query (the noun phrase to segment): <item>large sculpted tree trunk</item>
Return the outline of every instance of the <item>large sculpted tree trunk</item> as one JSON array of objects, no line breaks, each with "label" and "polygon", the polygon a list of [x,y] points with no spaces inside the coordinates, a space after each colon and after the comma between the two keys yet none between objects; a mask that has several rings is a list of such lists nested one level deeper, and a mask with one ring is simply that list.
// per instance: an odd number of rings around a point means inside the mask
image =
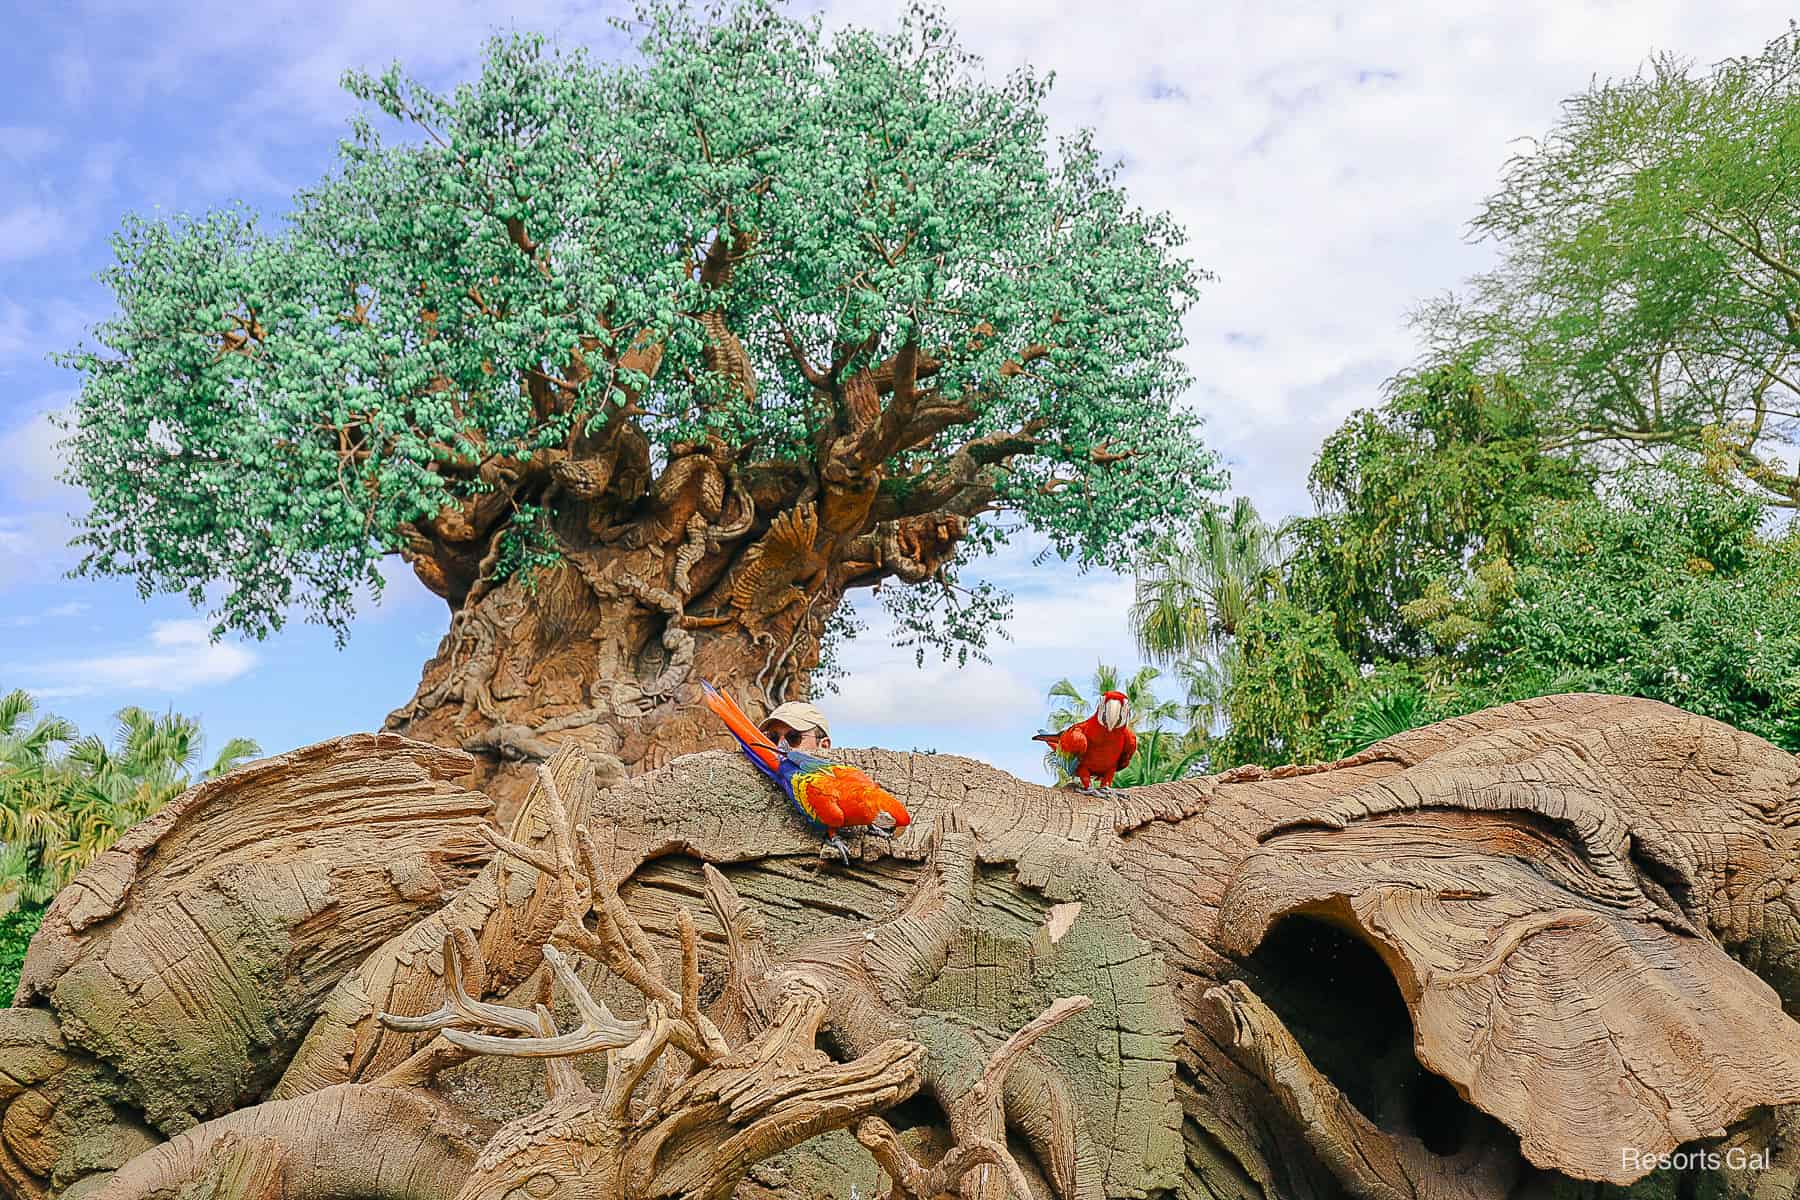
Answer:
[{"label": "large sculpted tree trunk", "polygon": [[[827,586],[813,552],[806,512],[797,514],[748,552],[742,546],[750,527],[749,505],[733,524],[694,524],[694,534],[666,543],[654,536],[641,548],[568,545],[562,562],[470,595],[453,612],[451,624],[410,703],[390,715],[386,729],[476,754],[475,785],[497,800],[503,820],[512,816],[537,763],[563,744],[572,742],[634,774],[660,767],[674,756],[719,742],[719,724],[690,704],[698,677],[723,685],[759,714],[789,698],[806,698],[809,673],[818,664],[825,623],[843,595],[841,587]],[[776,575],[810,574],[811,593],[764,597],[757,586]],[[785,581],[765,590],[780,593],[793,587]],[[701,514],[701,521],[720,521],[716,511]]]},{"label": "large sculpted tree trunk", "polygon": [[[58,899],[24,1004],[0,1023],[0,1142],[24,1194],[133,1198],[606,1197],[610,1200],[783,1200],[842,1196],[982,1200],[1615,1200],[1677,1147],[1713,1152],[1653,1182],[1682,1196],[1787,1200],[1800,1176],[1793,1105],[1800,1100],[1800,904],[1800,762],[1761,740],[1650,701],[1570,695],[1512,705],[1396,737],[1341,763],[1240,772],[1097,798],[1035,786],[963,759],[859,750],[850,756],[905,798],[916,819],[892,844],[868,838],[848,868],[820,859],[816,843],[737,754],[689,755],[635,779],[605,779],[575,746],[546,762],[487,866],[451,900],[348,965],[274,1085],[260,1069],[236,1112],[164,1095],[179,1080],[132,1065],[137,1092],[113,1086],[112,1124],[82,1105],[97,1085],[78,1072],[157,1057],[115,1031],[83,982],[100,953],[111,971],[157,979],[156,961],[117,953],[78,895]],[[155,906],[179,901],[228,938],[230,897],[197,907],[178,851],[122,915],[149,927]],[[224,1031],[264,970],[252,960],[212,996]],[[340,879],[383,841],[334,840]],[[159,977],[219,970],[184,958]],[[365,1162],[326,1149],[378,1145]]]},{"label": "large sculpted tree trunk", "polygon": [[994,86],[937,15],[911,11],[892,32],[826,31],[761,0],[700,7],[655,0],[644,7],[639,52],[606,63],[523,32],[491,41],[479,78],[443,96],[398,72],[347,77],[351,92],[405,128],[394,140],[360,117],[337,172],[298,195],[281,236],[265,237],[243,213],[132,226],[118,239],[120,316],[95,332],[103,349],[71,356],[88,375],[67,449],[74,479],[89,488],[82,570],[191,594],[222,581],[221,627],[263,637],[297,608],[344,633],[354,598],[382,555],[400,554],[453,614],[448,637],[388,729],[478,755],[478,780],[508,815],[535,761],[572,742],[640,773],[712,741],[716,731],[683,709],[704,673],[753,710],[803,691],[828,620],[848,590],[893,582],[910,625],[936,644],[978,646],[1004,610],[988,587],[957,585],[958,546],[978,553],[1014,526],[1036,529],[1077,565],[1122,567],[1146,534],[1199,512],[1222,481],[1185,396],[1182,317],[1202,283],[1172,220],[1134,205],[1085,135],[1052,144],[1042,106],[1047,82],[1023,71]]},{"label": "large sculpted tree trunk", "polygon": [[[906,515],[876,510],[879,470],[856,471],[841,461],[825,482],[809,467],[736,469],[720,444],[684,445],[648,491],[649,448],[617,430],[604,438],[612,450],[554,458],[548,485],[558,501],[548,537],[558,561],[494,578],[507,524],[472,504],[415,533],[410,559],[419,577],[452,605],[452,623],[410,703],[390,715],[386,729],[476,754],[476,781],[509,819],[531,778],[531,766],[570,741],[634,774],[660,767],[675,755],[724,742],[718,723],[692,704],[700,677],[732,690],[755,715],[789,699],[806,698],[828,621],[849,588],[894,575],[914,582],[930,577],[952,554],[967,522],[953,513]],[[474,535],[468,516],[480,517],[486,555],[476,556]]]}]

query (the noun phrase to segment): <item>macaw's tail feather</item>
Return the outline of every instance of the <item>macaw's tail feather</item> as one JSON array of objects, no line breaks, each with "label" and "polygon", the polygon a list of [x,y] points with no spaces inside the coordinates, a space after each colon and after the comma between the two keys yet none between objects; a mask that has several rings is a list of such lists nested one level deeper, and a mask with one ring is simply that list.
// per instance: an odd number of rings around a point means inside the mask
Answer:
[{"label": "macaw's tail feather", "polygon": [[702,680],[701,685],[704,702],[722,721],[747,755],[771,773],[779,768],[782,756],[732,699],[707,681]]}]

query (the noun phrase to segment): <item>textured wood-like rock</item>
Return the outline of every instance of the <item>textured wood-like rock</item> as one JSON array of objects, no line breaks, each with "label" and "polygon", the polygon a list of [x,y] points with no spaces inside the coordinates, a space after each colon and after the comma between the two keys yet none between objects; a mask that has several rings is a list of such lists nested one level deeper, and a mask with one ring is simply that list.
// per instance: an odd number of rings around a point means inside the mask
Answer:
[{"label": "textured wood-like rock", "polygon": [[[1660,1153],[1697,1139],[1775,1152],[1762,1176],[1716,1172],[1708,1185],[1768,1200],[1766,1180],[1798,1177],[1787,1105],[1800,1099],[1800,1047],[1791,1015],[1800,999],[1800,763],[1759,739],[1651,701],[1564,695],[1507,706],[1393,738],[1341,763],[1257,770],[1097,797],[1035,786],[970,760],[869,750],[841,752],[906,801],[915,821],[892,842],[853,839],[851,867],[820,860],[817,841],[738,754],[700,753],[623,782],[567,748],[549,764],[556,789],[594,838],[594,871],[641,929],[641,953],[674,981],[684,920],[698,930],[697,993],[735,1046],[768,1028],[773,997],[795,971],[822,990],[821,1047],[844,1064],[900,1043],[923,1045],[919,1091],[884,1123],[824,1137],[753,1164],[736,1194],[744,1200],[876,1192],[868,1146],[918,1184],[931,1165],[1008,1155],[1035,1198],[1178,1197],[1212,1200],[1547,1200],[1581,1180],[1637,1180]],[[338,982],[272,1095],[281,1103],[412,1074],[431,1033],[384,1027],[377,1013],[427,1014],[441,1002],[445,937],[478,947],[486,996],[528,1009],[545,977],[540,947],[566,917],[563,885],[539,867],[553,841],[543,787],[531,790],[508,834],[523,858],[494,859],[442,907],[392,935]],[[477,1062],[445,1069],[431,1093],[470,1115],[521,1120],[544,1104],[542,1083]],[[1022,1053],[994,1095],[971,1089],[982,1064],[1032,1017],[1074,995],[1091,999]],[[591,961],[575,964],[582,985],[624,1017],[647,1014],[640,992]],[[992,1165],[962,1176],[963,1196],[992,1200],[1009,1174]],[[216,1150],[244,1180],[271,1178],[259,1151]],[[682,1125],[685,1163],[712,1155],[705,1130]],[[673,1172],[667,1195],[700,1196],[699,1177]],[[657,1075],[652,1095],[677,1095],[680,1075]]]},{"label": "textured wood-like rock", "polygon": [[[469,769],[468,756],[391,735],[355,735],[255,762],[192,789],[119,839],[56,898],[30,948],[13,1010],[0,1015],[0,1030],[39,1031],[40,1050],[9,1050],[0,1064],[0,1129],[8,1133],[15,1189],[25,1192],[121,1162],[143,1148],[142,1125],[165,1137],[254,1101],[274,1083],[328,993],[367,953],[460,890],[493,852],[476,830],[491,821],[488,799],[451,782]],[[101,1110],[124,1122],[119,1154],[106,1149]],[[35,1065],[47,1054],[61,1055],[64,1067],[47,1075]],[[35,1076],[29,1085],[4,1082],[20,1062]]]},{"label": "textured wood-like rock", "polygon": [[[1094,991],[1103,1001],[1068,1028],[1052,1056],[1083,1098],[1084,1141],[1103,1194],[1316,1197],[1351,1195],[1494,1196],[1539,1185],[1541,1166],[1587,1179],[1631,1179],[1620,1146],[1653,1154],[1740,1125],[1756,1107],[1797,1100],[1793,1025],[1767,980],[1786,993],[1800,940],[1786,889],[1795,872],[1796,760],[1751,736],[1650,701],[1570,695],[1508,706],[1396,738],[1337,765],[1242,771],[1098,799],[1031,785],[969,760],[856,750],[844,754],[904,798],[916,821],[889,846],[868,839],[850,871],[819,863],[815,842],[737,756],[705,753],[590,796],[585,809],[606,866],[653,938],[672,939],[675,910],[700,892],[699,863],[717,863],[764,920],[772,954],[798,953],[885,920],[914,885],[932,828],[954,812],[974,829],[981,866],[970,918],[948,940],[911,1007],[914,1033],[944,1062],[974,1054],[955,1037],[934,1046],[938,1028],[1001,1030],[1052,992]],[[388,994],[428,993],[436,923],[455,913],[488,945],[533,919],[533,873],[508,874],[515,906],[493,904],[500,881],[493,866],[451,909],[366,962]],[[1295,1076],[1330,1083],[1345,1114],[1296,1131],[1299,1109],[1272,1086],[1267,1056],[1245,1049],[1215,988],[1233,982],[1299,1035],[1278,1044]],[[346,990],[333,999],[334,1029],[294,1065],[393,1061],[413,1047],[371,1027],[372,1007]],[[1385,1176],[1344,1177],[1343,1161],[1373,1152],[1399,1164]],[[1324,966],[1361,951],[1370,963],[1345,966],[1356,991],[1334,990]],[[518,835],[541,840],[542,820],[528,802]],[[1494,958],[1497,975],[1464,975]]]}]

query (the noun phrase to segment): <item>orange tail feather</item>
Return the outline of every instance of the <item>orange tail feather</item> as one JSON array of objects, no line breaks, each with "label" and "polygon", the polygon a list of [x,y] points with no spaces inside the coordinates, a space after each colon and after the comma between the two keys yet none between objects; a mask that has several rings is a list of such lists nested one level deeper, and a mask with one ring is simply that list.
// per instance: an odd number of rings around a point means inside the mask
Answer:
[{"label": "orange tail feather", "polygon": [[753,754],[771,770],[777,769],[782,759],[768,740],[734,701],[704,679],[701,684],[704,703],[717,715],[748,753]]}]

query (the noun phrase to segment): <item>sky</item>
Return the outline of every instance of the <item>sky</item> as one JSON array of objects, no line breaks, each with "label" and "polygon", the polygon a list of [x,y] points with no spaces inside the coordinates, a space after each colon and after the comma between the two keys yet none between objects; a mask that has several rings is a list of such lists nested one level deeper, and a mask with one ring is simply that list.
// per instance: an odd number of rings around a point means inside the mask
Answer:
[{"label": "sky", "polygon": [[[1170,212],[1187,232],[1189,256],[1214,275],[1186,322],[1193,405],[1240,493],[1272,520],[1309,511],[1305,474],[1322,439],[1416,354],[1407,313],[1491,263],[1495,249],[1466,239],[1467,224],[1521,140],[1551,128],[1561,100],[1598,79],[1633,74],[1653,52],[1671,52],[1704,64],[1757,50],[1786,27],[1787,11],[1773,3],[1692,2],[1207,3],[1196,0],[960,0],[945,7],[993,79],[1024,62],[1056,74],[1048,109],[1058,131],[1090,126],[1140,205]],[[64,578],[79,554],[66,545],[85,497],[61,483],[51,414],[71,403],[78,379],[47,360],[111,313],[111,293],[97,278],[124,215],[199,214],[237,200],[274,216],[330,168],[356,103],[338,84],[343,70],[401,63],[416,77],[445,90],[476,74],[484,40],[496,28],[532,29],[600,53],[622,54],[618,4],[519,0],[506,6],[441,0],[263,0],[248,11],[163,0],[122,3],[9,4],[0,125],[0,691],[23,685],[47,708],[99,732],[128,703],[199,717],[214,746],[241,734],[273,753],[379,724],[409,698],[449,619],[445,605],[397,568],[379,604],[364,604],[342,651],[325,629],[295,622],[265,642],[208,641],[206,613],[177,596],[140,597],[128,581]],[[838,744],[925,748],[980,757],[1030,779],[1043,776],[1030,736],[1046,712],[1045,691],[1060,676],[1086,680],[1097,662],[1137,665],[1126,620],[1131,580],[1035,559],[1038,546],[1022,539],[977,570],[1015,594],[1012,638],[962,669],[891,647],[885,618],[866,596],[858,602],[869,629],[845,648],[842,690],[825,700]],[[827,25],[893,25],[895,0],[836,0],[821,6]]]}]

